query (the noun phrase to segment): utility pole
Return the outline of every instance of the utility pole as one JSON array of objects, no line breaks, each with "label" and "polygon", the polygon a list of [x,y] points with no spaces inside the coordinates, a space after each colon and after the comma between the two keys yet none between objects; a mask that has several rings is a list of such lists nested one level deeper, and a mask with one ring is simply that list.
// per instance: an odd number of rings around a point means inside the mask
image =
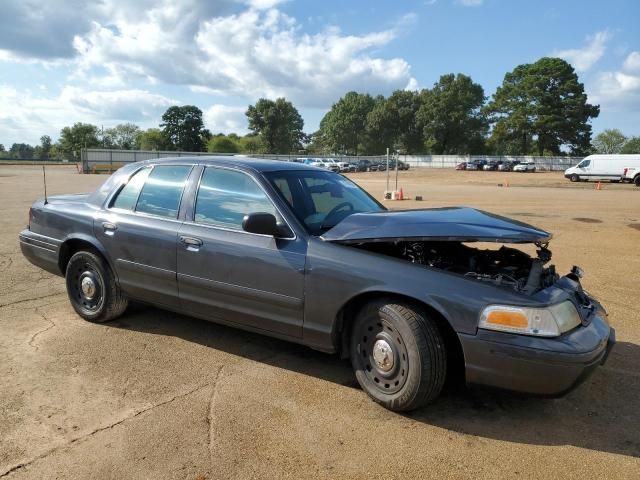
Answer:
[{"label": "utility pole", "polygon": [[387,146],[386,153],[386,171],[387,175],[386,186],[386,191],[389,191],[389,149]]}]

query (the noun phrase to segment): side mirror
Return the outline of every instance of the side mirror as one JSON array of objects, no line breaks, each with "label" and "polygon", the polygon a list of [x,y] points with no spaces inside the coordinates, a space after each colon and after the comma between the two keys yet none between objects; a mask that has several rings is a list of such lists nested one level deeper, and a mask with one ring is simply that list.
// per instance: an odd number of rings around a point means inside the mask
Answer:
[{"label": "side mirror", "polygon": [[242,227],[245,232],[274,236],[278,236],[282,234],[281,228],[278,226],[276,218],[273,214],[261,212],[251,213],[244,216],[242,223]]}]

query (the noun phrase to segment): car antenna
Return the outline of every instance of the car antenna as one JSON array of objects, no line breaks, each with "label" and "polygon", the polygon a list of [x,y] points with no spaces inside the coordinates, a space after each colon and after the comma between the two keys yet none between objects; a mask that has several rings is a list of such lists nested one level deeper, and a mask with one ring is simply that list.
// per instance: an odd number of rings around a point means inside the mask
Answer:
[{"label": "car antenna", "polygon": [[47,195],[46,178],[46,174],[45,165],[42,165],[43,173],[44,191],[44,204],[46,205],[48,204]]}]

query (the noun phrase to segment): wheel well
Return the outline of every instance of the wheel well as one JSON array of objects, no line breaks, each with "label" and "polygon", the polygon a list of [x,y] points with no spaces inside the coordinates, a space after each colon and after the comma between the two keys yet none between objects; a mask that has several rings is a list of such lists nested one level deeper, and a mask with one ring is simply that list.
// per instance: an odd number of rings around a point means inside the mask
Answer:
[{"label": "wheel well", "polygon": [[58,264],[60,270],[63,275],[65,275],[68,262],[75,253],[82,250],[88,251],[102,256],[95,246],[86,240],[76,239],[71,239],[66,241],[61,245],[59,253]]},{"label": "wheel well", "polygon": [[393,293],[383,292],[366,292],[355,297],[348,301],[339,312],[336,319],[337,325],[336,329],[335,342],[341,358],[345,359],[349,358],[350,338],[353,321],[358,312],[368,303],[383,297],[414,306],[419,309],[424,309],[435,322],[443,337],[448,358],[447,377],[446,384],[464,382],[465,372],[464,354],[457,334],[446,318],[431,305],[411,297]]}]

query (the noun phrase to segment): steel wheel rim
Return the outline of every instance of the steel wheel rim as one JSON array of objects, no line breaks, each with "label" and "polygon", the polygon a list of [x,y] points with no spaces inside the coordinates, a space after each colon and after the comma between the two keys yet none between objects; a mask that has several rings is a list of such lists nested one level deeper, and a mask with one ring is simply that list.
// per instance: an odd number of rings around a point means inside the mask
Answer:
[{"label": "steel wheel rim", "polygon": [[358,368],[376,389],[385,394],[394,394],[401,390],[407,380],[409,369],[409,358],[405,343],[397,329],[388,321],[381,319],[367,321],[358,332],[357,357]]},{"label": "steel wheel rim", "polygon": [[102,278],[99,272],[91,265],[85,262],[74,269],[71,281],[73,298],[77,305],[88,311],[94,312],[99,310],[103,303],[103,296],[104,288]]}]

